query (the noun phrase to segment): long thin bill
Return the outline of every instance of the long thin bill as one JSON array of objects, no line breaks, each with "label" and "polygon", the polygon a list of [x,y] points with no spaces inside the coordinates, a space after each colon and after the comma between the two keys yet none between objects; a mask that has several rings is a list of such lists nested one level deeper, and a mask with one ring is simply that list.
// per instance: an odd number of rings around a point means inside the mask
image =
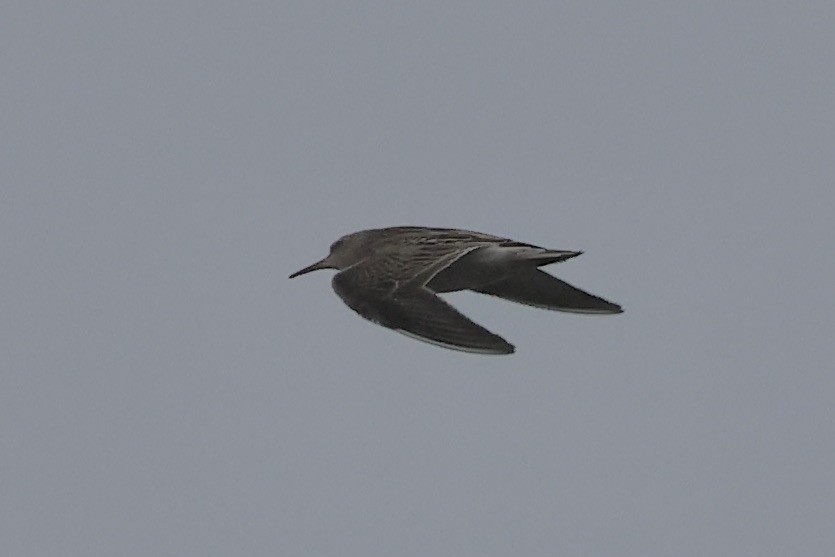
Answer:
[{"label": "long thin bill", "polygon": [[290,275],[289,278],[291,279],[304,274],[317,270],[322,269],[329,268],[327,264],[325,263],[326,259],[323,259]]}]

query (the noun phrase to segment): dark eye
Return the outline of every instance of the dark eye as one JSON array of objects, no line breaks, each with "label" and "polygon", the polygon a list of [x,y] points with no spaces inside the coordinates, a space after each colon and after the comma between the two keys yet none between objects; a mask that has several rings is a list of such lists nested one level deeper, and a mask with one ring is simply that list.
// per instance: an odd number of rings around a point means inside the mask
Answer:
[{"label": "dark eye", "polygon": [[336,241],[330,246],[330,251],[332,252],[339,248],[344,242],[344,239],[340,239]]}]

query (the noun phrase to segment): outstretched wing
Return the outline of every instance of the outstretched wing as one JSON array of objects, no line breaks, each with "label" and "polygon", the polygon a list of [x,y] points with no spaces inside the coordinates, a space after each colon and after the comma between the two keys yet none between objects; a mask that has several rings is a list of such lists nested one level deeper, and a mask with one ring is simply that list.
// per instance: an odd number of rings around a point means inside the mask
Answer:
[{"label": "outstretched wing", "polygon": [[466,252],[454,257],[448,257],[445,265],[435,262],[417,272],[403,272],[401,262],[387,258],[375,259],[373,264],[363,263],[336,274],[332,282],[335,291],[349,307],[366,319],[414,338],[450,349],[483,354],[509,354],[514,352],[514,347],[503,339],[470,320],[423,285],[433,276]]},{"label": "outstretched wing", "polygon": [[524,268],[498,281],[473,290],[481,293],[488,294],[531,306],[554,310],[574,313],[595,314],[614,314],[623,312],[622,308],[618,305],[579,289],[536,268]]}]

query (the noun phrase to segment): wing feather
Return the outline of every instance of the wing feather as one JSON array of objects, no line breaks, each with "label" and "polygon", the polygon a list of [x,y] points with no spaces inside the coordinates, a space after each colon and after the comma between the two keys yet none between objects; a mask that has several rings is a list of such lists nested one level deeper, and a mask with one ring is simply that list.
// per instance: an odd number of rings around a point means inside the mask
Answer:
[{"label": "wing feather", "polygon": [[461,351],[488,354],[511,354],[515,348],[502,338],[470,320],[424,286],[400,288],[397,279],[386,278],[360,265],[334,275],[333,288],[347,305],[365,319],[423,341]]},{"label": "wing feather", "polygon": [[554,310],[574,313],[595,314],[611,314],[622,313],[622,308],[618,305],[579,289],[543,271],[533,268],[528,268],[512,274],[498,281],[473,290],[478,292],[495,296],[531,306]]}]

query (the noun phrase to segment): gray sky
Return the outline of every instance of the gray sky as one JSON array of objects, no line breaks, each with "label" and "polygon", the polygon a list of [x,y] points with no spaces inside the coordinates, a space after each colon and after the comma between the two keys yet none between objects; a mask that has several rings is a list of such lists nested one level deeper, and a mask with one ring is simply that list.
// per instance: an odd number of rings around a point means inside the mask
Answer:
[{"label": "gray sky", "polygon": [[[600,3],[369,3],[5,2],[0,19],[0,312],[0,555],[176,555],[737,556],[832,555],[835,550],[835,342],[835,224],[835,6],[832,2]],[[623,316],[594,318],[546,312],[464,292],[448,297],[461,310],[517,346],[513,357],[470,356],[419,343],[361,320],[334,295],[326,270],[289,282],[286,275],[324,256],[331,241],[356,229],[402,224],[469,228],[586,254],[549,271],[625,307]]]}]

